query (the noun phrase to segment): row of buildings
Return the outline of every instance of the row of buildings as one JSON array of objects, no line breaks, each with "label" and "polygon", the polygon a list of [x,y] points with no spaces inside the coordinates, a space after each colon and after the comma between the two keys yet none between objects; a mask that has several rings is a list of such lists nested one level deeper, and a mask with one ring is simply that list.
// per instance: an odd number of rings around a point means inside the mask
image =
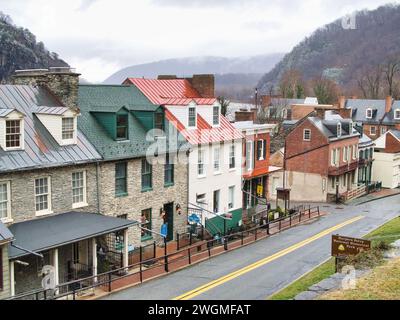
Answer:
[{"label": "row of buildings", "polygon": [[395,188],[400,187],[400,166],[399,141],[400,108],[399,101],[395,101],[390,97],[380,100],[370,100],[341,97],[336,105],[320,105],[315,98],[297,99],[284,99],[277,97],[264,96],[262,101],[264,121],[277,124],[279,131],[278,136],[272,140],[270,165],[282,168],[282,170],[271,174],[269,181],[272,199],[279,197],[274,190],[281,188],[289,190],[291,199],[297,201],[313,201],[320,202],[342,200],[348,200],[376,189],[376,187]]},{"label": "row of buildings", "polygon": [[[221,106],[214,96],[214,77],[210,75],[197,75],[185,79],[172,76],[164,76],[157,79],[127,79],[122,85],[79,85],[79,74],[68,68],[55,68],[47,70],[28,70],[16,72],[12,84],[0,86],[0,299],[42,288],[42,268],[48,264],[55,268],[55,283],[59,284],[105,272],[129,264],[129,256],[136,248],[155,242],[159,245],[176,239],[176,234],[188,232],[189,215],[197,214],[203,227],[209,222],[218,229],[239,227],[247,217],[248,209],[257,205],[260,199],[266,199],[268,194],[269,155],[270,133],[274,125],[243,121],[232,124],[221,113]],[[215,233],[214,229],[208,231],[212,237]]]}]

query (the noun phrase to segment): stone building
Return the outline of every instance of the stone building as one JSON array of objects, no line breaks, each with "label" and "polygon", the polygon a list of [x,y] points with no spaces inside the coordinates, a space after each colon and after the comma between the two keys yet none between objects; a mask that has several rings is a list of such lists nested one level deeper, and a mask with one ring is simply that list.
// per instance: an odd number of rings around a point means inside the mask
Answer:
[{"label": "stone building", "polygon": [[85,134],[103,157],[103,161],[100,165],[99,174],[99,192],[100,196],[99,209],[102,214],[125,218],[141,222],[146,230],[138,228],[132,228],[129,232],[129,245],[131,250],[140,245],[145,245],[154,241],[158,243],[162,242],[161,231],[163,225],[167,226],[167,241],[174,240],[177,232],[181,233],[186,232],[187,221],[188,183],[187,178],[188,174],[187,161],[175,161],[178,156],[186,159],[186,150],[179,150],[180,145],[176,139],[177,132],[166,119],[164,109],[158,105],[154,105],[135,87],[124,85],[80,85],[79,90],[79,105],[82,115],[78,121],[78,126]]},{"label": "stone building", "polygon": [[[18,295],[28,291],[42,288],[42,267],[48,265],[53,267],[54,281],[56,285],[96,274],[100,271],[105,271],[104,266],[113,264],[118,267],[127,264],[127,229],[136,222],[114,218],[109,218],[99,215],[98,181],[100,154],[77,127],[77,118],[81,115],[74,99],[68,99],[65,94],[76,82],[76,74],[63,69],[58,75],[57,70],[45,71],[29,70],[18,72],[14,80],[19,85],[0,85],[0,161],[0,220],[9,228],[14,238],[2,253],[7,259],[9,291],[11,295]],[[123,244],[119,261],[111,261],[112,257],[107,255],[115,246],[116,241]],[[99,250],[107,254],[98,258]],[[61,98],[57,96],[59,89]],[[49,90],[50,85],[54,91]]]}]

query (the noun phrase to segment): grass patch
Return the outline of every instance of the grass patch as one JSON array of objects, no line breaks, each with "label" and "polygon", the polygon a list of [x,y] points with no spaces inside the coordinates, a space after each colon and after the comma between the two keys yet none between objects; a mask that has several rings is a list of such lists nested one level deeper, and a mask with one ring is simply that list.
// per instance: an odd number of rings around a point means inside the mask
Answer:
[{"label": "grass patch", "polygon": [[[400,217],[397,217],[363,237],[372,241],[373,249],[369,252],[363,252],[356,257],[350,258],[346,261],[346,264],[352,264],[359,268],[370,268],[374,266],[379,265],[383,262],[383,252],[387,247],[388,244],[400,238]],[[335,272],[335,259],[332,258],[291,284],[287,287],[273,295],[268,299],[275,300],[291,300],[298,294],[306,290],[313,285],[334,274]]]},{"label": "grass patch", "polygon": [[318,298],[320,300],[398,300],[400,296],[400,259],[396,259],[376,268],[368,275],[358,280],[356,284],[356,288],[351,290],[339,290],[328,293]]}]

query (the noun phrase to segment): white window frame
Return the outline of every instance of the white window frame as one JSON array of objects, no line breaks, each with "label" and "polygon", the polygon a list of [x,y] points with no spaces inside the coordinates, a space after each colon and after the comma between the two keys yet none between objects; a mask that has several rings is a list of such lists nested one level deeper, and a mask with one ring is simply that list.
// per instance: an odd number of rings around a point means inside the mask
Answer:
[{"label": "white window frame", "polygon": [[357,159],[358,151],[358,149],[357,151],[358,147],[357,145],[353,145],[352,148],[352,157],[354,160]]},{"label": "white window frame", "polygon": [[[49,176],[44,176],[46,177],[41,177],[35,178],[34,183],[35,210],[35,214],[36,216],[40,216],[47,215],[53,213],[52,210],[52,190],[51,185],[52,187],[51,181],[51,177]],[[40,180],[38,179],[47,179],[48,189],[47,198],[48,208],[43,210],[38,211],[36,210],[36,206],[37,202],[36,201],[38,196],[44,195],[46,194],[36,194],[36,180]]]},{"label": "white window frame", "polygon": [[[303,140],[306,141],[311,141],[311,130],[309,129],[304,129],[303,132]],[[307,132],[309,137],[307,138],[306,139],[306,134]]]},{"label": "white window frame", "polygon": [[202,194],[196,194],[196,204],[205,209],[207,205],[206,197],[206,193]]},{"label": "white window frame", "polygon": [[235,186],[230,186],[228,189],[228,209],[229,211],[234,210],[235,204]]},{"label": "white window frame", "polygon": [[[61,120],[62,124],[61,125],[61,137],[64,143],[65,142],[74,141],[75,139],[75,118],[73,117],[63,117]],[[64,122],[68,120],[71,121],[72,121],[72,129],[68,128],[68,130],[64,130]],[[70,138],[64,138],[64,133],[67,134],[71,134],[72,132],[72,137]]]},{"label": "white window frame", "polygon": [[[72,208],[74,209],[88,206],[87,199],[87,180],[86,182],[87,177],[86,170],[81,170],[83,171],[77,171],[72,173],[71,176],[71,186],[72,204]],[[74,203],[73,196],[73,189],[74,191],[73,184],[73,175],[76,174],[80,174],[78,173],[82,173],[83,177],[83,186],[79,188],[83,188],[83,201]]]},{"label": "white window frame", "polygon": [[[198,177],[204,177],[206,176],[205,165],[205,154],[203,149],[199,148],[198,150],[198,154],[197,171]],[[200,165],[202,169],[200,173]]]},{"label": "white window frame", "polygon": [[381,135],[384,135],[385,134],[387,130],[386,127],[382,126],[384,127],[381,127]]},{"label": "white window frame", "polygon": [[[265,150],[264,152],[265,146],[265,140],[261,139],[260,138],[257,142],[257,145],[260,140],[261,142],[262,149],[261,147],[261,154],[259,159],[258,157],[258,161],[262,161],[266,159],[264,159],[264,154]],[[258,152],[258,144],[257,146],[257,154]]]},{"label": "white window frame", "polygon": [[[229,148],[229,170],[232,170],[230,171],[236,170],[236,147],[234,143],[232,143]],[[233,159],[234,165],[235,166],[231,167],[231,161]]]},{"label": "white window frame", "polygon": [[[7,151],[18,150],[22,150],[24,147],[24,123],[23,119],[17,118],[19,119],[12,118],[8,118],[10,119],[5,119],[4,126],[4,150]],[[20,132],[19,133],[19,146],[15,147],[7,147],[7,122],[11,122],[9,121],[18,121],[19,123]]]},{"label": "white window frame", "polygon": [[214,147],[213,150],[213,166],[214,174],[220,174],[221,172],[221,148],[219,147]]},{"label": "white window frame", "polygon": [[400,109],[398,108],[394,110],[394,119],[399,120],[400,120]]},{"label": "white window frame", "polygon": [[337,137],[341,137],[342,135],[342,126],[340,122],[337,124]]},{"label": "white window frame", "polygon": [[[219,126],[220,124],[220,107],[218,106],[213,106],[213,126]],[[215,113],[216,109],[217,111],[217,116]]]},{"label": "white window frame", "polygon": [[13,221],[11,211],[11,182],[9,181],[0,181],[0,185],[1,185],[5,184],[7,189],[7,200],[5,201],[3,201],[7,203],[7,213],[5,217],[0,218],[0,221],[4,223],[9,223]]},{"label": "white window frame", "polygon": [[[188,109],[188,127],[191,128],[196,128],[197,126],[197,111],[195,106],[190,106]],[[191,126],[190,123],[191,116],[190,111],[193,110],[194,110],[194,126]]]},{"label": "white window frame", "polygon": [[[254,141],[250,140],[249,140],[247,141],[246,142],[246,167],[247,171],[249,171],[253,170],[254,166]],[[250,145],[250,148],[249,147]],[[249,151],[250,150],[250,153]]]},{"label": "white window frame", "polygon": [[346,146],[344,147],[343,148],[343,162],[348,162],[348,147]]},{"label": "white window frame", "polygon": [[367,108],[366,111],[366,118],[368,119],[372,119],[373,112],[372,108]]},{"label": "white window frame", "polygon": [[[370,126],[370,135],[371,135],[375,136],[376,134],[376,126]],[[372,129],[373,127],[375,130],[375,131],[373,134]]]}]

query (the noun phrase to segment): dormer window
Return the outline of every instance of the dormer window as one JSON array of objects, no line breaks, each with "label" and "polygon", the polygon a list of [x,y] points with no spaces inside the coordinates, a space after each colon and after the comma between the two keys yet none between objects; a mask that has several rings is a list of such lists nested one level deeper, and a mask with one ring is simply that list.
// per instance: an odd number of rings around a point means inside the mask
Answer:
[{"label": "dormer window", "polygon": [[342,128],[341,123],[338,123],[337,126],[337,137],[341,137],[342,135]]},{"label": "dormer window", "polygon": [[366,117],[367,119],[371,119],[373,114],[373,110],[370,108],[369,107],[366,111]]},{"label": "dormer window", "polygon": [[122,115],[117,115],[116,132],[117,133],[116,136],[117,140],[128,140],[128,115],[124,114],[120,114]]},{"label": "dormer window", "polygon": [[188,127],[196,127],[196,108],[194,107],[189,107],[188,112]]},{"label": "dormer window", "polygon": [[394,117],[397,121],[398,120],[400,119],[400,109],[396,109],[394,112]]},{"label": "dormer window", "polygon": [[68,117],[66,118],[62,118],[62,140],[73,140],[75,131],[74,118],[72,117]]},{"label": "dormer window", "polygon": [[22,132],[22,126],[21,124],[22,120],[6,120],[6,149],[17,149],[21,148]]},{"label": "dormer window", "polygon": [[213,109],[213,125],[219,125],[220,121],[220,111],[218,106],[214,106]]}]

